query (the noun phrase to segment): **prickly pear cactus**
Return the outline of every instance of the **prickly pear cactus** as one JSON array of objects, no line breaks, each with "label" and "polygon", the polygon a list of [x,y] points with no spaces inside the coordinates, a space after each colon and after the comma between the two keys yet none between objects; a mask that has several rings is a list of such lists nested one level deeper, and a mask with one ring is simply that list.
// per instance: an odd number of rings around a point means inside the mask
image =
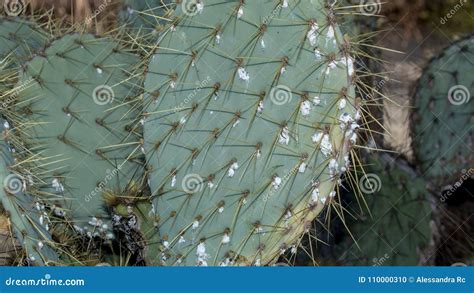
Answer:
[{"label": "prickly pear cactus", "polygon": [[348,207],[348,212],[356,218],[346,221],[352,236],[347,235],[343,241],[334,247],[339,261],[346,265],[379,266],[404,266],[419,265],[423,258],[422,254],[429,247],[432,236],[431,235],[430,221],[432,220],[432,210],[430,204],[429,194],[426,190],[426,182],[421,178],[403,161],[387,155],[379,155],[370,159],[365,168],[365,174],[360,178],[358,187],[365,196],[363,201],[354,199]]},{"label": "prickly pear cactus", "polygon": [[119,14],[119,24],[124,25],[133,32],[146,37],[156,36],[163,28],[163,24],[166,23],[167,19],[171,14],[175,5],[171,0],[144,0],[140,1],[132,0],[124,0],[122,11]]},{"label": "prickly pear cactus", "polygon": [[[472,98],[474,91],[474,78],[471,73],[474,69],[474,37],[470,37],[457,42],[431,61],[420,80],[414,100],[414,109],[412,125],[413,139],[413,145],[417,158],[420,162],[422,170],[428,178],[435,182],[442,184],[452,183],[458,179],[462,169],[470,169],[474,160],[474,154],[471,150],[474,146],[474,136],[472,127],[474,120],[474,108]],[[442,181],[449,177],[451,182]]]},{"label": "prickly pear cactus", "polygon": [[342,36],[335,20],[334,7],[322,0],[300,1],[237,1],[200,0],[194,1],[181,1],[149,65],[145,85],[145,146],[153,204],[145,214],[145,219],[153,219],[160,235],[162,247],[148,247],[147,261],[151,264],[180,265],[263,265],[273,263],[281,253],[295,244],[321,210],[337,201],[335,188],[340,175],[348,167],[350,150],[356,144],[360,102],[354,95],[353,77],[355,70],[349,51],[350,45]]},{"label": "prickly pear cactus", "polygon": [[41,165],[36,168],[42,172],[34,174],[40,178],[34,187],[40,190],[45,198],[64,209],[72,221],[76,232],[92,237],[97,236],[112,238],[109,216],[109,207],[104,198],[104,194],[124,197],[131,185],[138,184],[142,177],[139,158],[142,153],[137,124],[138,110],[135,106],[139,81],[134,73],[134,68],[140,65],[139,58],[115,41],[90,35],[70,34],[58,39],[45,49],[43,56],[38,56],[26,64],[22,72],[18,87],[29,84],[27,88],[19,92],[14,114],[10,114],[9,120],[19,129],[34,158],[39,155],[43,158]]},{"label": "prickly pear cactus", "polygon": [[48,217],[48,212],[42,203],[26,192],[27,180],[33,180],[32,177],[25,178],[21,169],[23,164],[21,160],[13,157],[14,150],[9,141],[9,124],[5,120],[0,119],[2,127],[2,137],[0,143],[1,154],[0,167],[0,179],[3,185],[0,191],[0,197],[1,203],[7,214],[12,224],[12,229],[20,243],[25,251],[26,258],[25,260],[27,265],[50,265],[55,264],[58,260],[58,256],[55,250],[57,248],[52,240],[48,227],[45,223]]}]

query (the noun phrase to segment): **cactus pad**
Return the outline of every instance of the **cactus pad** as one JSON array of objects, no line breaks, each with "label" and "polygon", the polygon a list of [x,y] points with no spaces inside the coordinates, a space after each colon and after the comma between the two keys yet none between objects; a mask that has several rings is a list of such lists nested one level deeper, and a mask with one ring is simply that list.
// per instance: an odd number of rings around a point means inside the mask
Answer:
[{"label": "cactus pad", "polygon": [[291,247],[325,206],[336,200],[335,187],[340,175],[349,165],[349,153],[355,142],[360,103],[354,96],[353,77],[355,73],[353,60],[349,54],[350,45],[342,36],[335,20],[334,7],[321,0],[303,1],[235,1],[200,0],[194,1],[180,1],[170,26],[163,34],[160,44],[149,65],[145,85],[145,145],[153,203],[145,218],[153,219],[161,237],[161,249],[148,249],[148,263],[171,265],[264,265],[273,263],[282,252]]},{"label": "cactus pad", "polygon": [[[441,184],[449,184],[457,180],[463,169],[470,169],[474,160],[474,154],[472,150],[474,146],[474,136],[472,127],[474,120],[474,109],[472,97],[474,93],[474,78],[472,74],[474,70],[474,37],[470,37],[456,43],[434,58],[426,69],[420,80],[414,100],[414,120],[412,121],[413,143],[416,155],[421,164],[422,170],[428,178]],[[451,182],[445,182],[446,178]]]},{"label": "cactus pad", "polygon": [[103,197],[105,192],[121,195],[125,193],[135,178],[139,178],[141,145],[137,130],[137,109],[133,106],[137,95],[138,83],[137,77],[133,74],[134,69],[139,63],[139,58],[114,40],[96,38],[91,35],[70,34],[58,39],[45,49],[43,56],[38,56],[25,65],[19,84],[30,83],[29,87],[19,93],[16,110],[19,115],[10,119],[20,128],[27,145],[32,152],[42,157],[41,174],[41,182],[36,186],[50,202],[62,207],[72,220],[77,231],[91,237],[96,236],[111,237],[111,225],[106,223],[109,216]]}]

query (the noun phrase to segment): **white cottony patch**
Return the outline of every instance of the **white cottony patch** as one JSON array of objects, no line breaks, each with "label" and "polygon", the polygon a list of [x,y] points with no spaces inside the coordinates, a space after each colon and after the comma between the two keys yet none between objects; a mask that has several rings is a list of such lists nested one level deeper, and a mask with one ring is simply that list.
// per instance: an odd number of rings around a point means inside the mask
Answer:
[{"label": "white cottony patch", "polygon": [[182,236],[181,235],[178,241],[178,244],[182,244],[186,242],[185,238]]},{"label": "white cottony patch", "polygon": [[328,39],[334,39],[335,35],[335,31],[333,26],[331,24],[328,29],[327,36]]},{"label": "white cottony patch", "polygon": [[232,127],[234,128],[240,123],[240,119],[237,119],[234,123]]},{"label": "white cottony patch", "polygon": [[288,8],[289,4],[288,5],[288,0],[283,0],[282,7],[283,8]]},{"label": "white cottony patch", "polygon": [[292,215],[291,211],[288,210],[284,217],[285,220],[289,220],[292,216]]},{"label": "white cottony patch", "polygon": [[187,120],[186,117],[182,117],[180,120],[180,124],[183,125],[185,124]]},{"label": "white cottony patch", "polygon": [[102,225],[103,221],[102,223],[102,220],[98,220],[96,217],[92,217],[90,221],[88,221],[88,223],[89,225],[98,227]]},{"label": "white cottony patch", "polygon": [[222,208],[221,206],[218,210],[218,213],[221,213],[219,214],[223,213],[224,209],[223,205]]},{"label": "white cottony patch", "polygon": [[293,254],[296,254],[297,252],[297,250],[296,245],[292,245],[290,252]]},{"label": "white cottony patch", "polygon": [[60,183],[59,179],[55,178],[52,181],[52,186],[55,190],[57,192],[64,192],[64,186]]},{"label": "white cottony patch", "polygon": [[256,152],[256,155],[257,159],[261,157],[261,151],[259,148]]},{"label": "white cottony patch", "polygon": [[313,23],[308,33],[307,32],[307,37],[311,45],[311,46],[315,46],[317,43],[318,33],[319,25],[318,27],[317,23]]},{"label": "white cottony patch", "polygon": [[226,244],[230,242],[230,238],[228,234],[226,232],[223,236],[222,241],[221,240],[222,244]]},{"label": "white cottony patch", "polygon": [[235,162],[229,167],[228,172],[228,177],[232,177],[234,176],[236,171],[239,167],[238,163],[236,162]]},{"label": "white cottony patch", "polygon": [[317,48],[315,48],[314,51],[315,56],[317,60],[321,60],[322,56],[322,55],[321,51]]},{"label": "white cottony patch", "polygon": [[311,108],[311,103],[307,100],[302,103],[301,102],[300,110],[302,115],[304,116],[308,116],[310,114]]},{"label": "white cottony patch", "polygon": [[231,258],[227,258],[219,264],[219,266],[224,267],[230,266],[234,264],[233,263],[230,259]]},{"label": "white cottony patch", "polygon": [[171,187],[175,187],[176,185],[176,183],[177,179],[175,174],[172,178],[171,185]]},{"label": "white cottony patch", "polygon": [[288,145],[290,140],[289,129],[286,125],[282,130],[279,137],[279,142],[280,144],[284,144]]},{"label": "white cottony patch", "polygon": [[299,171],[300,173],[304,173],[306,171],[306,167],[307,167],[306,163],[302,162],[299,167]]},{"label": "white cottony patch", "polygon": [[282,67],[280,71],[280,74],[283,75],[286,71],[286,67]]},{"label": "white cottony patch", "polygon": [[4,121],[3,126],[5,129],[9,129],[10,127],[9,123],[6,121]]},{"label": "white cottony patch", "polygon": [[200,14],[202,13],[204,8],[204,4],[203,1],[197,1],[196,6],[196,11]]},{"label": "white cottony patch", "polygon": [[199,226],[199,221],[197,220],[195,220],[192,225],[192,229],[197,229]]},{"label": "white cottony patch", "polygon": [[357,140],[357,134],[355,133],[353,133],[350,138],[350,142],[353,144],[356,144]]},{"label": "white cottony patch", "polygon": [[240,19],[243,15],[244,13],[243,8],[241,5],[237,13],[237,18]]},{"label": "white cottony patch", "polygon": [[264,104],[263,101],[260,101],[258,106],[257,113],[261,114],[262,113],[264,108]]},{"label": "white cottony patch", "polygon": [[266,48],[266,45],[264,39],[263,41],[263,37],[260,42],[261,48],[264,49]]},{"label": "white cottony patch", "polygon": [[331,177],[334,177],[339,170],[339,165],[336,159],[331,159],[328,166],[329,172]]},{"label": "white cottony patch", "polygon": [[104,71],[100,68],[97,68],[96,70],[98,74],[102,74],[103,72]]},{"label": "white cottony patch", "polygon": [[329,196],[332,198],[333,198],[337,195],[336,191],[331,191],[333,192],[330,192]]},{"label": "white cottony patch", "polygon": [[322,204],[326,204],[325,203],[327,199],[326,197],[321,197],[320,200]]},{"label": "white cottony patch", "polygon": [[220,44],[221,40],[221,38],[222,38],[220,33],[218,33],[215,38],[216,43],[219,44]]},{"label": "white cottony patch", "polygon": [[209,181],[208,184],[209,189],[212,189],[214,187],[214,183],[211,181]]},{"label": "white cottony patch", "polygon": [[349,57],[342,57],[340,62],[346,66],[347,66],[348,75],[351,76],[353,75],[355,70],[354,69],[354,61]]},{"label": "white cottony patch", "polygon": [[344,98],[340,100],[339,103],[339,109],[341,110],[345,109],[345,108],[347,104],[347,100]]},{"label": "white cottony patch", "polygon": [[313,99],[313,104],[316,106],[320,105],[321,101],[321,100],[319,96],[315,96]]},{"label": "white cottony patch", "polygon": [[337,64],[336,61],[331,61],[328,66],[326,71],[326,75],[329,75],[331,70],[332,70],[336,68],[337,68]]},{"label": "white cottony patch", "polygon": [[360,121],[361,117],[361,114],[359,110],[357,111],[356,111],[354,119],[357,121]]},{"label": "white cottony patch", "polygon": [[38,248],[41,249],[42,249],[44,245],[43,242],[39,241],[38,241],[37,245],[38,243]]},{"label": "white cottony patch", "polygon": [[169,242],[168,241],[164,241],[163,244],[163,246],[167,249],[169,249]]},{"label": "white cottony patch", "polygon": [[240,79],[247,82],[249,81],[250,77],[249,73],[247,72],[245,68],[241,67],[238,70],[238,74]]},{"label": "white cottony patch", "polygon": [[352,122],[353,120],[353,119],[349,113],[342,113],[339,119],[340,123],[341,121],[340,128],[342,129],[346,128],[348,124]]},{"label": "white cottony patch", "polygon": [[315,188],[312,193],[311,198],[312,202],[317,202],[319,198],[320,194],[319,188]]},{"label": "white cottony patch", "polygon": [[170,86],[173,90],[176,86],[176,82],[175,81],[171,81],[170,84]]},{"label": "white cottony patch", "polygon": [[254,266],[261,266],[261,261],[262,260],[258,259],[254,262]]},{"label": "white cottony patch", "polygon": [[206,252],[206,248],[204,242],[201,242],[197,247],[196,253],[198,260],[198,266],[207,266],[207,260],[209,256]]},{"label": "white cottony patch", "polygon": [[282,178],[278,177],[279,176],[275,176],[273,179],[272,183],[271,183],[274,189],[277,190],[280,186],[282,182]]},{"label": "white cottony patch", "polygon": [[360,125],[354,122],[352,122],[350,127],[351,131],[355,131],[356,130],[361,127],[360,126]]},{"label": "white cottony patch", "polygon": [[130,15],[134,14],[135,10],[129,6],[127,8],[128,15],[129,13]]},{"label": "white cottony patch", "polygon": [[312,141],[315,143],[319,143],[321,140],[324,134],[324,133],[319,131],[315,133],[312,137]]},{"label": "white cottony patch", "polygon": [[332,145],[330,139],[329,134],[325,134],[321,142],[320,148],[322,152],[326,157],[330,155],[332,152]]}]

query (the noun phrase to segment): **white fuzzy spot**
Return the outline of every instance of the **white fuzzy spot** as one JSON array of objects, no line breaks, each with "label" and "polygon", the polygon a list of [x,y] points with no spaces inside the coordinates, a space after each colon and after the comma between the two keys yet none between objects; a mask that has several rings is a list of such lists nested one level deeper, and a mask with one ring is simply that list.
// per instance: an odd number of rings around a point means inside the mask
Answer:
[{"label": "white fuzzy spot", "polygon": [[277,176],[276,175],[273,179],[272,183],[271,183],[274,189],[277,190],[278,190],[282,182],[282,178],[281,178]]},{"label": "white fuzzy spot", "polygon": [[170,84],[170,86],[173,90],[176,86],[176,82],[175,81],[171,81]]},{"label": "white fuzzy spot", "polygon": [[284,0],[282,4],[282,8],[288,8],[289,4],[288,5],[288,0]]},{"label": "white fuzzy spot", "polygon": [[167,249],[169,249],[169,242],[168,241],[164,241],[163,244],[163,246]]},{"label": "white fuzzy spot", "polygon": [[261,114],[262,113],[264,108],[264,104],[263,101],[260,101],[258,106],[257,113]]},{"label": "white fuzzy spot", "polygon": [[308,33],[307,32],[307,37],[311,45],[311,46],[315,46],[317,43],[318,32],[317,32],[319,28],[317,24],[315,23],[313,23]]},{"label": "white fuzzy spot", "polygon": [[192,225],[192,229],[197,229],[199,226],[199,221],[197,220],[195,220]]},{"label": "white fuzzy spot", "polygon": [[247,72],[245,68],[241,67],[238,70],[238,74],[240,79],[247,82],[249,81],[250,77],[249,73]]},{"label": "white fuzzy spot", "polygon": [[204,5],[203,1],[197,1],[196,6],[197,12],[200,14],[202,14],[204,7]]},{"label": "white fuzzy spot", "polygon": [[311,108],[311,103],[307,100],[302,103],[301,102],[300,110],[302,115],[304,116],[308,116],[310,114]]},{"label": "white fuzzy spot", "polygon": [[315,133],[312,137],[312,141],[315,143],[319,143],[321,140],[324,134],[324,133],[319,131]]},{"label": "white fuzzy spot", "polygon": [[293,254],[296,254],[297,253],[297,249],[295,245],[294,244],[291,248],[290,252]]},{"label": "white fuzzy spot", "polygon": [[350,141],[352,144],[356,144],[357,140],[357,138],[358,138],[356,133],[353,133],[350,138]]},{"label": "white fuzzy spot", "polygon": [[320,50],[316,48],[315,47],[314,52],[315,56],[317,60],[321,60],[322,56],[322,54]]},{"label": "white fuzzy spot", "polygon": [[178,244],[182,244],[186,242],[185,238],[182,236],[181,235],[178,241]]},{"label": "white fuzzy spot", "polygon": [[324,134],[324,135],[321,142],[320,148],[322,152],[326,157],[330,155],[332,152],[332,145],[330,139],[329,134]]},{"label": "white fuzzy spot", "polygon": [[306,171],[306,167],[307,167],[306,163],[302,162],[299,167],[299,171],[300,173],[304,173]]},{"label": "white fuzzy spot", "polygon": [[330,39],[334,39],[335,35],[335,31],[332,25],[330,26],[329,26],[327,34],[327,38]]},{"label": "white fuzzy spot", "polygon": [[175,174],[172,178],[171,185],[171,187],[175,187],[176,185],[177,178]]},{"label": "white fuzzy spot", "polygon": [[244,7],[240,6],[237,14],[237,18],[240,19],[243,15],[244,13],[243,8]]},{"label": "white fuzzy spot", "polygon": [[329,164],[328,166],[329,172],[331,177],[334,177],[339,170],[339,165],[336,159],[331,159]]},{"label": "white fuzzy spot", "polygon": [[240,119],[237,119],[234,123],[232,127],[234,128],[240,123]]},{"label": "white fuzzy spot", "polygon": [[347,100],[344,98],[340,100],[339,103],[339,110],[341,110],[345,109],[345,108],[347,104]]},{"label": "white fuzzy spot", "polygon": [[52,181],[52,186],[55,190],[57,192],[64,192],[64,186],[60,183],[59,179],[55,178]]},{"label": "white fuzzy spot", "polygon": [[206,248],[204,242],[201,242],[197,247],[196,254],[198,258],[198,262],[197,260],[198,266],[207,266],[207,260],[209,256],[206,252]]},{"label": "white fuzzy spot", "polygon": [[38,241],[37,245],[38,243],[38,248],[41,249],[42,249],[44,245],[43,242],[39,241]]},{"label": "white fuzzy spot", "polygon": [[223,205],[222,208],[221,206],[218,210],[218,213],[221,213],[219,214],[223,213],[224,209]]},{"label": "white fuzzy spot", "polygon": [[215,38],[216,43],[219,44],[221,43],[221,38],[222,38],[220,33],[218,33]]},{"label": "white fuzzy spot", "polygon": [[261,266],[261,261],[262,260],[258,259],[254,262],[254,266],[258,266],[256,267]]},{"label": "white fuzzy spot", "polygon": [[341,58],[341,63],[342,63],[347,67],[348,75],[351,76],[353,75],[355,71],[354,68],[354,63],[352,59],[353,58],[348,57],[345,57]]},{"label": "white fuzzy spot", "polygon": [[104,71],[100,68],[97,68],[96,70],[98,74],[102,74],[103,72]]},{"label": "white fuzzy spot", "polygon": [[182,117],[180,120],[180,124],[183,125],[185,124],[187,120],[186,117]]},{"label": "white fuzzy spot", "polygon": [[234,176],[236,171],[239,167],[238,163],[236,162],[235,162],[229,167],[228,172],[228,177],[232,177]]},{"label": "white fuzzy spot", "polygon": [[9,121],[4,121],[3,125],[5,129],[9,129],[10,127],[10,126],[8,122]]},{"label": "white fuzzy spot", "polygon": [[332,198],[333,198],[337,195],[336,191],[331,191],[333,192],[330,192],[329,196]]},{"label": "white fuzzy spot", "polygon": [[286,71],[286,67],[282,67],[280,71],[280,74],[283,75]]},{"label": "white fuzzy spot", "polygon": [[317,202],[319,198],[320,194],[319,188],[315,188],[312,193],[311,198],[312,202]]},{"label": "white fuzzy spot", "polygon": [[223,236],[222,241],[221,240],[222,244],[226,244],[230,242],[230,238],[228,234],[226,232]]},{"label": "white fuzzy spot", "polygon": [[265,41],[262,39],[261,38],[260,44],[262,49],[265,49],[266,47]]},{"label": "white fuzzy spot", "polygon": [[313,104],[316,106],[320,105],[321,101],[321,100],[319,96],[315,96],[313,99]]}]

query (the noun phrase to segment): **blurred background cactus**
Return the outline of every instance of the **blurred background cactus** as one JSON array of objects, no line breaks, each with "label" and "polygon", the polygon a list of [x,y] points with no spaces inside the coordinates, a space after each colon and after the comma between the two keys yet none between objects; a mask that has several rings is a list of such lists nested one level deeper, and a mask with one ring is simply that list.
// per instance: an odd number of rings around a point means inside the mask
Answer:
[{"label": "blurred background cactus", "polygon": [[[0,221],[0,263],[6,265],[247,265],[445,265],[473,262],[473,146],[474,38],[474,6],[469,1],[373,1],[277,0],[264,2],[197,0],[0,0],[0,111],[3,127],[1,172],[4,183]],[[7,184],[12,175],[17,176],[20,190],[12,193]],[[283,107],[270,98],[274,93],[288,99]]]}]

